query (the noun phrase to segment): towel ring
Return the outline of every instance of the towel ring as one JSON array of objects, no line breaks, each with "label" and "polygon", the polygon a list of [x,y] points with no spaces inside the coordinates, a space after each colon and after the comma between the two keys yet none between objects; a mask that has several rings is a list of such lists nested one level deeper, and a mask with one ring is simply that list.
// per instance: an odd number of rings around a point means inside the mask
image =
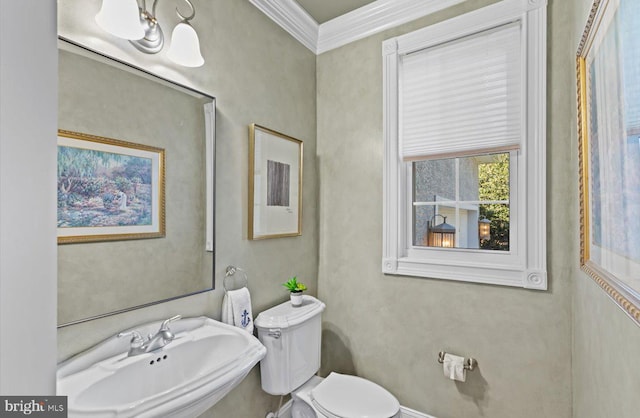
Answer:
[{"label": "towel ring", "polygon": [[245,271],[242,269],[238,267],[232,266],[231,265],[226,268],[225,278],[224,276],[223,283],[223,287],[225,294],[230,290],[234,290],[232,289],[228,289],[227,284],[227,278],[234,275],[238,271],[242,272],[242,273],[244,277],[244,285],[239,288],[246,287],[248,287],[248,277]]}]

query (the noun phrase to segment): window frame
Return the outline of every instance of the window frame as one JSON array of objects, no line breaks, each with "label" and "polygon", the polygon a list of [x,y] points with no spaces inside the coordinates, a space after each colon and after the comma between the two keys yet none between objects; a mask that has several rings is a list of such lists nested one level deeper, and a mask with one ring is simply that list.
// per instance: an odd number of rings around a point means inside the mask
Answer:
[{"label": "window frame", "polygon": [[[383,247],[382,270],[385,274],[413,276],[521,287],[542,290],[547,290],[546,255],[546,56],[546,0],[504,0],[497,3],[425,28],[383,42],[383,126],[384,148],[383,171]],[[523,120],[523,138],[520,148],[510,154],[517,171],[515,180],[510,179],[510,188],[516,197],[511,203],[510,221],[515,227],[515,236],[508,251],[497,251],[459,248],[451,249],[424,247],[417,249],[413,246],[413,187],[411,162],[402,162],[399,150],[399,66],[403,55],[486,30],[514,21],[520,21],[522,30],[524,94],[522,98]]]}]

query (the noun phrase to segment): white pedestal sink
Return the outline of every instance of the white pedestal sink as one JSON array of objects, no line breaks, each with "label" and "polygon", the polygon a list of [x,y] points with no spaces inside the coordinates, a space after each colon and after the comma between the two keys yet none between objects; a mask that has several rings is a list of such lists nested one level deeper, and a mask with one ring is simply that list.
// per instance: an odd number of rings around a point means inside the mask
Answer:
[{"label": "white pedestal sink", "polygon": [[[196,417],[215,404],[234,388],[266,354],[266,349],[255,337],[238,328],[205,317],[184,319],[171,325],[176,337],[171,343],[156,351],[129,357],[129,338],[111,338],[59,365],[57,373],[57,395],[67,395],[69,417],[176,417]],[[157,331],[160,322],[134,328],[144,335]]]}]

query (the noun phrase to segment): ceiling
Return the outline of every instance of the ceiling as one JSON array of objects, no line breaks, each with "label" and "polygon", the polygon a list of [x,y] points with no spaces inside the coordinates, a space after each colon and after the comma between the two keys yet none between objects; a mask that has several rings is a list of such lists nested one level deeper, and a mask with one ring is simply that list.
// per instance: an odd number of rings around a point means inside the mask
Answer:
[{"label": "ceiling", "polygon": [[373,2],[373,0],[297,0],[300,6],[306,10],[314,19],[317,23],[321,24],[336,17],[354,10]]}]

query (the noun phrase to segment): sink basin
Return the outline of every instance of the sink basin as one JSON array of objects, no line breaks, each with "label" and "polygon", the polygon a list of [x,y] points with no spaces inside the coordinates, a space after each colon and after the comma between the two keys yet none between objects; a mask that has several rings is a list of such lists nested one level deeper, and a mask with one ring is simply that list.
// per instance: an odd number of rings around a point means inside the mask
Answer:
[{"label": "sink basin", "polygon": [[[171,343],[155,351],[131,357],[127,355],[129,344],[128,338],[120,339],[113,337],[61,364],[57,372],[57,394],[68,396],[68,417],[196,417],[215,404],[243,380],[249,372],[266,354],[266,349],[255,337],[238,328],[205,317],[182,319],[170,326],[176,337]],[[134,328],[144,335],[157,331],[160,322]]]}]

